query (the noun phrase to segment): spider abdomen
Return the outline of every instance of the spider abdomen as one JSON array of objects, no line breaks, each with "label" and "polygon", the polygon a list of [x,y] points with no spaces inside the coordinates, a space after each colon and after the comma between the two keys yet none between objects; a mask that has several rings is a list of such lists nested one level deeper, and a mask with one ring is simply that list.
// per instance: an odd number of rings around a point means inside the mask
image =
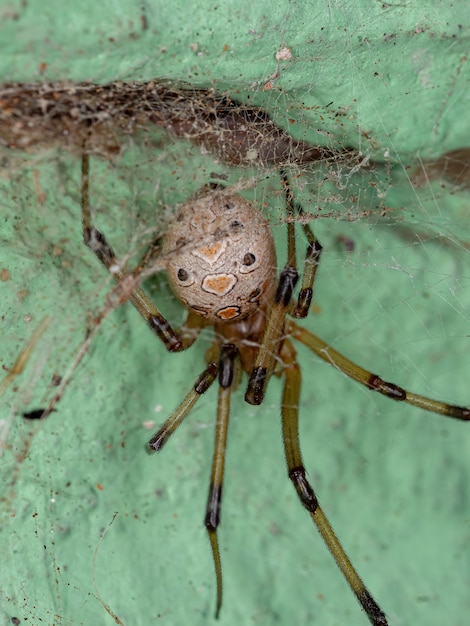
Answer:
[{"label": "spider abdomen", "polygon": [[213,323],[243,319],[248,317],[266,303],[273,293],[276,273],[276,259],[274,243],[268,222],[255,206],[239,195],[230,195],[224,191],[213,191],[209,194],[192,200],[182,206],[167,232],[163,244],[169,282],[176,296],[185,306]]}]

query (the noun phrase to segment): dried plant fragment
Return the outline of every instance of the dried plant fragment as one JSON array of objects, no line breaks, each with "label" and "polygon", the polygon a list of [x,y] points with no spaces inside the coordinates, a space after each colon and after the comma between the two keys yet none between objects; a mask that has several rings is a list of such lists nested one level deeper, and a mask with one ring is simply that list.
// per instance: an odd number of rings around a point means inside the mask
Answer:
[{"label": "dried plant fragment", "polygon": [[110,158],[123,150],[123,137],[135,134],[139,130],[158,125],[174,136],[187,139],[216,155],[227,164],[234,165],[278,166],[293,163],[305,163],[326,159],[338,159],[344,152],[348,160],[357,156],[351,149],[337,151],[295,140],[275,124],[263,109],[242,104],[226,95],[220,95],[213,90],[170,86],[167,81],[156,80],[147,82],[115,82],[104,85],[85,83],[55,83],[5,84],[0,87],[0,143],[9,147],[29,151],[57,145],[79,153],[88,152]]}]

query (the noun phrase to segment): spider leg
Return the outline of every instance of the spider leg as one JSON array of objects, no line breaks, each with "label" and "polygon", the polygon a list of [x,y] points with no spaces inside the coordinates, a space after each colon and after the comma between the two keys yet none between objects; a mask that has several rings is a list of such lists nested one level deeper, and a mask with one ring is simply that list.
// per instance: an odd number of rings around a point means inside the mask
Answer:
[{"label": "spider leg", "polygon": [[[168,322],[142,289],[134,285],[128,297],[152,330],[163,342],[168,351],[173,352],[184,350],[194,342],[200,329],[204,324],[193,319],[189,320],[189,333],[185,327],[178,333],[174,331]],[[119,264],[114,252],[103,233],[93,226],[89,201],[89,155],[85,153],[82,157],[82,196],[81,200],[82,216],[82,227],[84,243],[109,271],[117,283],[124,284],[125,279],[130,278],[135,282],[135,278],[125,273],[120,269]]]},{"label": "spider leg", "polygon": [[318,337],[304,328],[299,327],[291,320],[286,320],[286,330],[288,334],[308,347],[318,356],[326,362],[334,366],[346,375],[369,389],[380,393],[392,399],[409,404],[434,413],[464,421],[470,421],[470,408],[452,405],[410,392],[390,382],[385,381],[377,375],[372,373],[346,358]]},{"label": "spider leg", "polygon": [[205,520],[205,524],[208,534],[211,547],[215,570],[217,587],[217,596],[215,617],[218,618],[222,604],[223,586],[221,561],[217,535],[217,529],[220,522],[220,516],[227,436],[230,412],[230,401],[234,377],[235,361],[239,352],[233,344],[223,344],[221,350],[219,364],[219,389],[217,413],[217,418],[210,486],[208,496]]},{"label": "spider leg", "polygon": [[281,354],[284,364],[284,373],[285,377],[282,402],[282,419],[283,441],[289,477],[293,484],[303,506],[310,514],[312,519],[340,569],[367,615],[372,626],[387,626],[388,622],[385,615],[367,589],[350,561],[323,511],[320,506],[314,491],[307,479],[301,454],[298,430],[298,412],[301,381],[301,375],[299,366],[296,360],[296,353],[290,341],[286,340],[283,344]]},{"label": "spider leg", "polygon": [[[313,287],[317,271],[320,261],[322,247],[315,237],[313,231],[307,222],[302,225],[308,244],[304,264],[302,278],[302,283],[298,298],[297,304],[293,312],[294,317],[299,318],[303,318],[307,316],[312,301],[313,293]],[[285,192],[288,217],[291,221],[295,221],[295,213],[302,217],[303,211],[301,204],[295,203],[288,176],[284,170],[281,170],[281,177]]]},{"label": "spider leg", "polygon": [[[295,204],[288,177],[285,171],[281,170],[281,176],[285,191],[287,216],[287,243],[288,251],[286,264],[281,273],[273,304],[269,316],[265,332],[249,380],[245,400],[251,404],[257,405],[262,403],[268,383],[274,369],[275,357],[278,353],[282,337],[286,314],[290,308],[292,295],[299,277],[297,269],[295,231],[295,215],[304,213],[300,204]],[[302,318],[307,316],[312,300],[314,282],[321,255],[322,247],[315,237],[312,230],[307,223],[303,227],[308,243],[304,264],[302,284],[293,314],[296,318]]]},{"label": "spider leg", "polygon": [[[295,222],[291,218],[287,224],[287,242],[288,250],[287,261],[280,275],[278,284],[262,341],[260,345],[248,383],[245,399],[249,404],[258,405],[262,403],[268,383],[273,371],[276,357],[279,351],[285,320],[291,301],[292,295],[299,277],[296,260],[295,229]],[[288,200],[287,209],[290,218],[294,215],[293,203]],[[286,198],[291,192],[286,191]]]},{"label": "spider leg", "polygon": [[218,366],[216,362],[211,362],[200,376],[199,376],[190,392],[185,397],[179,406],[165,422],[150,440],[148,444],[149,448],[149,452],[159,452],[169,438],[176,430],[194,406],[201,395],[205,393],[214,381],[218,370]]}]

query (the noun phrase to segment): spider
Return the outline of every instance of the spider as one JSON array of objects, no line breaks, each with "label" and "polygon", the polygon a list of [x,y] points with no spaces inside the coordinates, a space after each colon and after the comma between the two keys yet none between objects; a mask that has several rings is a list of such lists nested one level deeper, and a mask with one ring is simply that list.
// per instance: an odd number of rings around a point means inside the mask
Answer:
[{"label": "spider", "polygon": [[300,448],[298,429],[301,374],[293,341],[301,342],[319,357],[365,387],[395,400],[455,419],[470,421],[470,409],[452,405],[412,393],[366,370],[338,352],[318,337],[293,320],[307,317],[312,300],[313,288],[322,250],[309,224],[302,224],[307,243],[302,282],[296,302],[293,295],[299,276],[296,259],[295,218],[304,212],[294,200],[286,171],[279,172],[285,195],[287,218],[287,262],[277,278],[275,246],[269,224],[256,207],[244,198],[217,185],[202,190],[181,206],[162,240],[151,245],[140,265],[131,275],[124,272],[104,235],[93,226],[89,201],[89,156],[82,156],[82,222],[84,242],[119,283],[135,278],[155,253],[161,253],[171,288],[188,312],[185,323],[177,330],[173,329],[159,310],[135,282],[125,298],[130,300],[169,352],[179,352],[192,346],[203,327],[212,326],[216,336],[205,354],[207,365],[181,403],[148,442],[148,452],[160,451],[203,394],[218,379],[217,417],[212,467],[205,519],[214,564],[217,590],[215,617],[220,615],[223,591],[222,568],[217,532],[220,520],[225,454],[230,413],[231,394],[239,384],[244,371],[249,377],[244,400],[253,405],[262,404],[272,374],[284,377],[281,407],[283,443],[289,477],[303,506],[308,512],[340,569],[373,626],[388,625],[387,617],[366,587],[344,550],[319,504],[315,491],[307,479]]}]

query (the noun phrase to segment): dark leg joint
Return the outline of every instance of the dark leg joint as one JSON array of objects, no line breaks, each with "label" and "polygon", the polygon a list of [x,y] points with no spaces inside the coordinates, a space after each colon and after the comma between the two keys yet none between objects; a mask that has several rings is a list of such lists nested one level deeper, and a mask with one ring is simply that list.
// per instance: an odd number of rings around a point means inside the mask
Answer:
[{"label": "dark leg joint", "polygon": [[315,241],[309,243],[307,249],[306,258],[312,262],[318,264],[318,259],[323,248],[319,242],[315,240]]},{"label": "dark leg joint", "polygon": [[253,405],[260,405],[264,398],[264,390],[267,374],[267,369],[263,367],[259,367],[252,370],[250,377],[247,390],[245,397],[245,401]]},{"label": "dark leg joint", "polygon": [[307,315],[312,301],[313,293],[312,288],[306,288],[301,290],[299,294],[297,306],[295,307],[294,314],[295,318],[305,318]]},{"label": "dark leg joint", "polygon": [[470,409],[454,405],[447,405],[448,412],[445,414],[450,417],[464,421],[470,421]]},{"label": "dark leg joint", "polygon": [[237,348],[232,344],[224,344],[221,349],[219,364],[219,383],[222,388],[227,388],[231,386],[233,380],[235,359],[237,355]]},{"label": "dark leg joint", "polygon": [[92,226],[85,226],[83,230],[83,237],[85,245],[93,252],[106,267],[108,267],[114,262],[115,258],[114,252],[108,243],[104,235],[99,230]]},{"label": "dark leg joint", "polygon": [[215,531],[220,523],[220,513],[222,494],[222,486],[211,485],[208,497],[205,521],[205,526],[208,531]]},{"label": "dark leg joint", "polygon": [[148,443],[145,450],[149,453],[159,452],[167,441],[167,437],[163,435],[163,434],[160,430]]},{"label": "dark leg joint", "polygon": [[218,367],[216,363],[212,362],[201,375],[196,382],[194,386],[194,390],[197,394],[201,395],[205,393],[214,380],[217,373]]},{"label": "dark leg joint", "polygon": [[398,386],[392,383],[387,382],[382,379],[379,376],[372,374],[366,384],[369,388],[380,393],[397,401],[402,401],[406,400],[406,394],[405,390]]},{"label": "dark leg joint", "polygon": [[177,352],[183,350],[183,343],[175,334],[169,323],[161,316],[153,315],[146,319],[149,326],[153,330],[164,344],[169,352]]},{"label": "dark leg joint", "polygon": [[361,605],[365,611],[371,623],[375,626],[388,626],[388,622],[386,616],[375,601],[370,594],[366,588],[362,593],[358,594],[358,599]]},{"label": "dark leg joint", "polygon": [[290,470],[289,475],[290,480],[292,481],[303,506],[311,513],[314,514],[318,506],[318,501],[312,488],[308,482],[305,475],[305,469],[302,467],[298,467]]},{"label": "dark leg joint", "polygon": [[294,267],[287,265],[282,271],[280,277],[275,297],[275,301],[277,304],[281,304],[286,308],[289,304],[290,300],[296,284],[298,280],[298,272]]}]

